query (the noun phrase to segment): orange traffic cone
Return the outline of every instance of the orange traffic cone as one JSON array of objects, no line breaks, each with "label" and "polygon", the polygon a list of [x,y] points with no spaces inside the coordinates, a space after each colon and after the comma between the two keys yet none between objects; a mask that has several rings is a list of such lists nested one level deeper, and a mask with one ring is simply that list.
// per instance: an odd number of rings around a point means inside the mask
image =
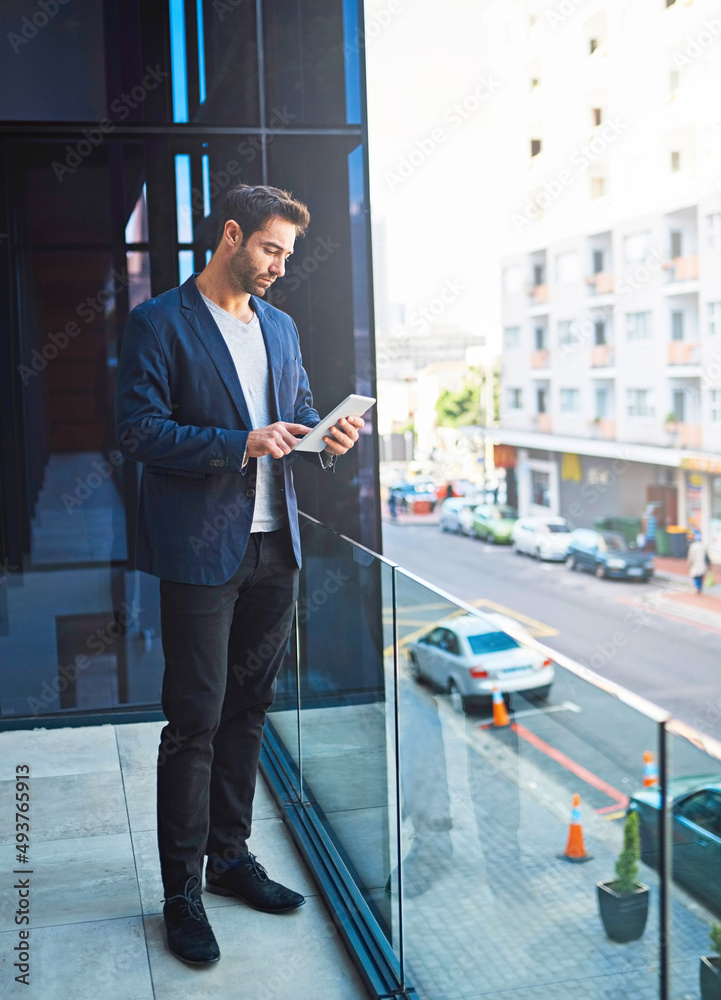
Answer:
[{"label": "orange traffic cone", "polygon": [[556,856],[560,858],[575,863],[584,862],[590,860],[592,856],[587,853],[585,849],[581,821],[581,817],[580,794],[574,794],[573,799],[571,817],[567,845],[564,853]]},{"label": "orange traffic cone", "polygon": [[657,784],[658,778],[658,771],[652,752],[644,752],[643,761],[643,788],[652,787]]},{"label": "orange traffic cone", "polygon": [[510,725],[510,721],[503,697],[497,686],[493,690],[493,727],[506,727]]}]

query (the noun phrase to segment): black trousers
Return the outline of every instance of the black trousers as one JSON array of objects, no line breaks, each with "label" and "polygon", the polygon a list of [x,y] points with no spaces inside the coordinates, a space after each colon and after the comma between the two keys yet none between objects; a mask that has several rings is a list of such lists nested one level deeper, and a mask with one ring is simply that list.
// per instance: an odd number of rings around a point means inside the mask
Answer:
[{"label": "black trousers", "polygon": [[251,829],[252,807],[265,715],[274,698],[276,677],[287,646],[298,589],[298,573],[288,528],[270,532],[252,533],[241,565],[230,581],[214,587],[160,580],[160,601],[162,640],[165,663],[161,701],[167,722],[161,734],[157,773],[158,844],[165,896],[181,892],[189,876],[201,876],[205,853],[216,866],[245,854]]}]

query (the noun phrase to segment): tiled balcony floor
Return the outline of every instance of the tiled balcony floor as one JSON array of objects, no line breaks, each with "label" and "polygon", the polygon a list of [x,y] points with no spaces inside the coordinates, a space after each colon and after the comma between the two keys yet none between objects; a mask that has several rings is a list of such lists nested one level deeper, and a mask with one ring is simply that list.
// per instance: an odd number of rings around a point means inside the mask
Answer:
[{"label": "tiled balcony floor", "polygon": [[[262,779],[258,783],[251,848],[273,877],[306,894],[307,902],[300,910],[274,916],[254,911],[240,902],[204,893],[204,903],[222,952],[219,964],[194,970],[175,959],[167,950],[162,919],[162,888],[157,858],[155,823],[155,760],[161,723],[138,724],[0,733],[0,996],[37,1000],[204,1000],[212,997],[221,1000],[355,1000],[368,996],[338,937],[311,878],[297,854]],[[30,988],[15,981],[17,892],[12,889],[17,864],[14,845],[14,777],[16,764],[31,765],[30,926]]]}]

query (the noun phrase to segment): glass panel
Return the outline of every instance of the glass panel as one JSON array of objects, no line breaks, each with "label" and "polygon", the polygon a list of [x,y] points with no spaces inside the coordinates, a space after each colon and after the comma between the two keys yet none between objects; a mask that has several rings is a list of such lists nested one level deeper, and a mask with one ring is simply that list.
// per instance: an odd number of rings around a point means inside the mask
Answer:
[{"label": "glass panel", "polygon": [[[673,876],[671,903],[671,996],[698,998],[700,978],[716,978],[709,964],[702,961],[703,956],[719,956],[709,937],[712,923],[721,919],[721,748],[717,742],[676,723],[672,723],[670,741],[671,779],[670,785]],[[712,707],[707,714],[708,719],[719,713]]]},{"label": "glass panel", "polygon": [[[534,996],[572,984],[574,995],[628,997],[657,995],[659,970],[658,878],[643,865],[637,880],[650,887],[648,919],[640,939],[623,945],[610,940],[600,919],[597,882],[614,881],[629,796],[643,784],[644,752],[657,750],[657,723],[547,659],[518,622],[493,613],[473,612],[398,569],[395,576],[401,657],[399,726],[403,820],[401,843],[405,975],[423,997]],[[474,652],[467,638],[488,631],[511,631],[521,647]],[[501,700],[493,710],[493,687]],[[424,641],[434,631],[442,641]]]},{"label": "glass panel", "polygon": [[307,797],[321,807],[328,829],[354,874],[358,885],[393,946],[398,950],[397,894],[393,898],[389,890],[392,873],[396,870],[397,814],[395,763],[394,685],[392,627],[392,579],[390,566],[373,554],[307,518],[302,518],[303,562],[298,605],[299,616],[301,734],[303,777]]},{"label": "glass panel", "polygon": [[173,122],[188,122],[188,93],[185,20],[184,11],[184,0],[169,0],[170,22],[170,36],[173,102]]}]

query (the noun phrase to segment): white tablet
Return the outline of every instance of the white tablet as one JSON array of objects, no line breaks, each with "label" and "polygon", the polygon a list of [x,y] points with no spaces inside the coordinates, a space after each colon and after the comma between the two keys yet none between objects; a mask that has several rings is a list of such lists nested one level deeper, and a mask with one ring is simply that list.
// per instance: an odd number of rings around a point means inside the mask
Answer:
[{"label": "white tablet", "polygon": [[341,403],[337,406],[294,446],[293,451],[322,452],[327,445],[323,440],[323,436],[328,434],[331,427],[342,417],[355,416],[361,416],[376,402],[376,398],[351,394]]}]

